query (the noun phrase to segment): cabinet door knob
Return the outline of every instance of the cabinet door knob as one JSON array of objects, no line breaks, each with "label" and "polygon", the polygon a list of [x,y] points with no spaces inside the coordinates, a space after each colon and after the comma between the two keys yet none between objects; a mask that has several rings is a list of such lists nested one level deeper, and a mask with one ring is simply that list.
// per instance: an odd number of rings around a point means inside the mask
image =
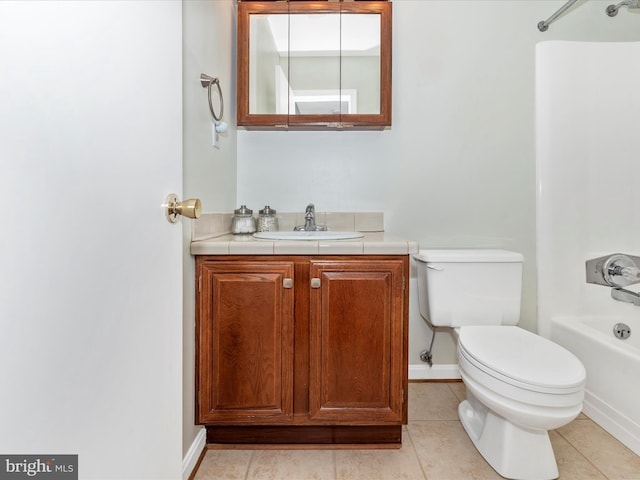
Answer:
[{"label": "cabinet door knob", "polygon": [[293,279],[291,278],[284,278],[283,281],[283,287],[286,289],[291,289],[293,286]]},{"label": "cabinet door knob", "polygon": [[320,288],[321,284],[321,282],[320,278],[312,278],[311,281],[311,288]]}]

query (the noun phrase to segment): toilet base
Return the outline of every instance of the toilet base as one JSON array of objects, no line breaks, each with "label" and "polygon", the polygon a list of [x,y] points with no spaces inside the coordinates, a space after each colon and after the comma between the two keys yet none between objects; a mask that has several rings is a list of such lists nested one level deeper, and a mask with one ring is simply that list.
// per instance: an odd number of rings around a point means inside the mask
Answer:
[{"label": "toilet base", "polygon": [[477,449],[497,473],[506,478],[517,480],[550,480],[558,478],[559,474],[554,454],[547,431],[526,429],[512,423],[491,411],[468,391],[466,400],[460,403],[458,410],[460,420],[465,430]]}]

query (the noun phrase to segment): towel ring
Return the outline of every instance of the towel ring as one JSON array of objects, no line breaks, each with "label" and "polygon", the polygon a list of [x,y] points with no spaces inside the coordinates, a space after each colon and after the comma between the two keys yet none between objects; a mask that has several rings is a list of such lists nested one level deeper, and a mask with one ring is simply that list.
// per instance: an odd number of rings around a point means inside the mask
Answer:
[{"label": "towel ring", "polygon": [[[222,119],[224,108],[222,91],[220,85],[219,79],[216,77],[212,77],[203,73],[202,73],[200,77],[202,87],[207,88],[208,94],[208,100],[210,111],[215,121],[218,122]],[[212,84],[215,84],[217,87],[220,103],[220,110],[219,115],[216,115],[212,102],[211,97]]]}]

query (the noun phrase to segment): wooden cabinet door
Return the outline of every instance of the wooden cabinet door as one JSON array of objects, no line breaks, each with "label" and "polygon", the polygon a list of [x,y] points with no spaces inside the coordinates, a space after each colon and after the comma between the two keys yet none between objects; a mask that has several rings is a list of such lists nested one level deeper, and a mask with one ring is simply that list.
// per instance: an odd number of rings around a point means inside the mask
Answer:
[{"label": "wooden cabinet door", "polygon": [[292,262],[265,261],[212,261],[198,259],[197,269],[200,283],[197,301],[199,306],[196,319],[197,337],[197,423],[231,423],[270,424],[291,421],[293,413],[293,278],[294,270]]},{"label": "wooden cabinet door", "polygon": [[311,421],[358,424],[402,423],[407,419],[404,399],[406,359],[404,355],[406,338],[405,273],[408,267],[406,259],[378,260],[371,258],[360,260],[312,260],[310,271],[311,280],[310,319],[310,369],[309,408]]}]

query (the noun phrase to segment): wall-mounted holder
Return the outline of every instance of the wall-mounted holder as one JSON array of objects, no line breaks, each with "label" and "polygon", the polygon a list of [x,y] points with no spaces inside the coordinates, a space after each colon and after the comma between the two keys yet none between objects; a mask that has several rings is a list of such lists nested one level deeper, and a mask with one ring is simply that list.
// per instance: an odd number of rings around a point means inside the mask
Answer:
[{"label": "wall-mounted holder", "polygon": [[640,257],[617,253],[586,261],[586,282],[590,283],[612,287],[611,294],[612,298],[619,301],[628,302],[640,307],[640,294],[621,287],[640,283]]},{"label": "wall-mounted holder", "polygon": [[[537,26],[540,32],[544,32],[548,30],[550,24],[570,9],[579,0],[569,0],[552,15],[547,19],[539,22]],[[622,6],[626,6],[630,9],[640,9],[640,0],[623,0],[618,3],[610,5],[604,10],[609,17],[615,17]]]},{"label": "wall-mounted holder", "polygon": [[[208,101],[211,114],[215,122],[221,121],[223,116],[224,108],[223,96],[219,80],[217,77],[212,77],[206,74],[202,73],[200,77],[201,84],[203,88],[207,88],[208,94]],[[215,110],[212,103],[212,97],[211,93],[212,89],[212,85],[216,85],[219,97],[220,109],[219,114],[216,114]]]},{"label": "wall-mounted holder", "polygon": [[556,19],[562,15],[571,7],[578,1],[576,0],[569,0],[552,15],[548,19],[539,22],[537,26],[540,32],[544,32],[548,30],[550,24],[556,20]]},{"label": "wall-mounted holder", "polygon": [[630,9],[636,9],[640,8],[640,0],[623,0],[617,4],[613,4],[608,6],[605,11],[608,16],[612,17],[616,16],[619,10],[622,6],[626,6]]},{"label": "wall-mounted holder", "polygon": [[[206,74],[202,73],[200,77],[201,84],[203,88],[207,88],[209,109],[214,121],[212,129],[212,146],[219,149],[218,138],[218,134],[226,132],[228,127],[226,123],[222,121],[224,110],[224,105],[223,96],[220,84],[219,78],[210,76]],[[215,85],[218,93],[220,106],[219,113],[216,114],[212,100],[212,86]]]}]

